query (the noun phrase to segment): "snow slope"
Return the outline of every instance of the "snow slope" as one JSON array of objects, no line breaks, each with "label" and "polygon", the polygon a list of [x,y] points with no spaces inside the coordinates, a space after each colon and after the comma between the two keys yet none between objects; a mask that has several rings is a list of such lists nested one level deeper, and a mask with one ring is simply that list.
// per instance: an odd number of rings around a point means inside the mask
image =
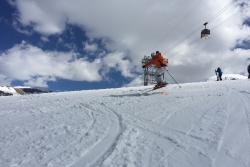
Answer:
[{"label": "snow slope", "polygon": [[135,87],[115,89],[96,90],[43,94],[24,96],[15,96],[1,97],[0,102],[0,161],[1,167],[17,166],[22,167],[61,167],[65,166],[70,167],[94,166],[125,167],[211,167],[250,167],[250,91],[250,80],[231,80],[216,82],[205,82],[181,84],[181,88],[174,84],[141,96],[137,95],[151,87]]}]

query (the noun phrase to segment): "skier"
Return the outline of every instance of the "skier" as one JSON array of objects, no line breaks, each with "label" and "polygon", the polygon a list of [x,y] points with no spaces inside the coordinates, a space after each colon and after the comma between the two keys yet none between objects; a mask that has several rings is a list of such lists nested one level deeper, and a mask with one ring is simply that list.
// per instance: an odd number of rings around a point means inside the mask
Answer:
[{"label": "skier", "polygon": [[151,58],[152,58],[149,62],[142,66],[142,68],[145,68],[149,66],[153,63],[155,64],[157,69],[155,73],[155,78],[157,82],[157,85],[155,85],[155,88],[158,88],[166,85],[168,83],[164,81],[163,82],[163,78],[165,67],[168,67],[168,64],[163,57],[159,51],[156,51],[156,54],[154,53],[151,54]]},{"label": "skier", "polygon": [[221,80],[220,81],[223,79],[222,78],[222,73],[223,73],[221,69],[220,68],[219,66],[216,71],[215,71],[217,75],[218,72],[217,81]]},{"label": "skier", "polygon": [[248,74],[249,72],[248,79],[250,79],[250,65],[249,63],[248,70]]}]

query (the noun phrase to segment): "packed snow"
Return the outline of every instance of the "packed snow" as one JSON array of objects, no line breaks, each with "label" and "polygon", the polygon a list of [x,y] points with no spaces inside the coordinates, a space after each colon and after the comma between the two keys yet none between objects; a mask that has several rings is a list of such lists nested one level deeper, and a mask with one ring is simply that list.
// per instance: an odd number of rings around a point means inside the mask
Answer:
[{"label": "packed snow", "polygon": [[0,167],[64,167],[94,167],[98,166],[109,167],[209,167],[250,167],[250,80],[243,79],[241,80],[225,80],[217,82],[203,82],[180,84],[181,88],[175,84],[171,84],[163,88],[143,94],[145,92],[151,89],[151,86],[144,86],[114,89],[94,90],[15,96],[0,97]]}]

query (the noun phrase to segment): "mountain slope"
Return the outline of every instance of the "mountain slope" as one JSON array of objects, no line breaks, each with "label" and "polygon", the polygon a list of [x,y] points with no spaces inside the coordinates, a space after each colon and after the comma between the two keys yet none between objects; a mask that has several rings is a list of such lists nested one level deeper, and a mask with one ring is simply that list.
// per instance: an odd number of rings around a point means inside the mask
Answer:
[{"label": "mountain slope", "polygon": [[27,167],[42,166],[69,166],[73,167],[84,166],[159,166],[192,167],[196,166],[209,167],[225,166],[230,167],[240,166],[244,167],[249,166],[250,148],[250,106],[249,102],[250,96],[249,80],[231,80],[229,81],[192,83],[181,84],[181,88],[174,84],[142,96],[138,93],[148,90],[151,86],[100,90],[83,91],[7,97],[1,99],[0,104],[1,108],[0,113],[0,149],[0,163],[4,166],[23,166]]},{"label": "mountain slope", "polygon": [[8,96],[23,95],[34,94],[47,93],[51,93],[52,91],[47,88],[43,88],[31,87],[18,87],[4,86],[0,86],[0,96]]}]

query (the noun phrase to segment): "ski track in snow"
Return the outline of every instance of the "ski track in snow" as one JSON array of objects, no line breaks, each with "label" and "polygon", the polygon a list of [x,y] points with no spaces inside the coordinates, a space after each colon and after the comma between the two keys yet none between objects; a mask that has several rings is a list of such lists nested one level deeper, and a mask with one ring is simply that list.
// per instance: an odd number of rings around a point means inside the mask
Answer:
[{"label": "ski track in snow", "polygon": [[[72,92],[56,93],[37,95],[6,97],[0,99],[0,165],[4,167],[18,166],[25,167],[55,166],[82,167],[106,166],[111,167],[123,166],[186,167],[236,167],[249,167],[250,149],[250,96],[249,81],[236,81],[182,84],[182,89],[175,85],[171,85],[161,89],[153,91],[144,96],[139,96],[138,93],[149,88],[141,87]],[[159,94],[163,91],[169,94]]]}]

